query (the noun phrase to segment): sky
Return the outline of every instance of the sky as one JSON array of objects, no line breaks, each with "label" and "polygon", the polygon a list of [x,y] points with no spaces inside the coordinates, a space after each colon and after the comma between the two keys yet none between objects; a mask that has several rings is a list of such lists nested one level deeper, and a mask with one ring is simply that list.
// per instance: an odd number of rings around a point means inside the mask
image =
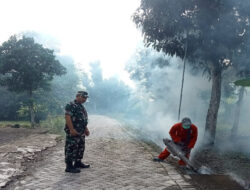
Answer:
[{"label": "sky", "polygon": [[140,0],[64,0],[0,0],[0,19],[1,23],[0,38],[0,43],[4,42],[12,35],[27,31],[32,31],[44,34],[54,38],[60,43],[60,54],[72,56],[80,69],[88,70],[88,63],[99,60],[103,69],[105,78],[115,75],[128,82],[128,74],[123,70],[124,66],[135,50],[138,44],[143,40],[140,32],[136,27],[131,18],[132,14],[140,4]]}]

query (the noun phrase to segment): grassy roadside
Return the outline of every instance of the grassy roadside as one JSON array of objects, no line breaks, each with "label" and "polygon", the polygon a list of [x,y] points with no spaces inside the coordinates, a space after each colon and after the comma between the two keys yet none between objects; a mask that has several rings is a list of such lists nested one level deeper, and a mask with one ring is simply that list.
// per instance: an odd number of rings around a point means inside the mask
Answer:
[{"label": "grassy roadside", "polygon": [[[64,129],[65,121],[63,116],[49,116],[46,120],[42,121],[38,124],[35,127],[35,129],[41,128],[39,129],[45,129],[50,133],[61,135],[63,138],[64,134]],[[1,121],[0,124],[0,128],[9,127],[13,127],[14,125],[18,125],[23,128],[32,129],[29,121]]]},{"label": "grassy roadside", "polygon": [[58,134],[62,136],[62,137],[65,136],[64,129],[65,124],[65,120],[64,117],[59,115],[60,116],[50,116],[45,120],[40,123],[40,127],[47,129],[49,132],[50,133]]},{"label": "grassy roadside", "polygon": [[12,126],[17,124],[23,127],[27,128],[31,128],[30,122],[28,121],[0,121],[0,127]]}]

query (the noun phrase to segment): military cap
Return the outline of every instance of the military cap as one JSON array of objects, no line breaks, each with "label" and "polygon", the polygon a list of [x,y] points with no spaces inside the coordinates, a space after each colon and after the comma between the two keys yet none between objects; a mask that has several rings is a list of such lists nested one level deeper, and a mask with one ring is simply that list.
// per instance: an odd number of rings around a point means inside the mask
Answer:
[{"label": "military cap", "polygon": [[79,91],[78,90],[77,95],[83,96],[81,97],[88,98],[89,97],[87,92],[85,91]]}]

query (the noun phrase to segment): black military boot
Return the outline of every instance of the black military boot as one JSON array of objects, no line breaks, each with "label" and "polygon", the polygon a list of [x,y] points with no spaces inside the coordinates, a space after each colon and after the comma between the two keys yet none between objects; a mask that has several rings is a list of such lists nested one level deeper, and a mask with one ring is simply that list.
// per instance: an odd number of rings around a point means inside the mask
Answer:
[{"label": "black military boot", "polygon": [[68,162],[67,161],[66,166],[65,172],[74,173],[80,173],[80,169],[76,168],[72,165],[72,162]]},{"label": "black military boot", "polygon": [[85,164],[80,161],[76,161],[74,165],[75,168],[88,168],[91,166],[89,165]]}]

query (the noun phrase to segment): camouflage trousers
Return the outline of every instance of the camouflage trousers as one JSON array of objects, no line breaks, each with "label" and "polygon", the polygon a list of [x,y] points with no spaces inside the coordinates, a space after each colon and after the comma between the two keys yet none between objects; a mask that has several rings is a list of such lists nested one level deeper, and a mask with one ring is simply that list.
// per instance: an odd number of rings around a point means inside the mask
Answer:
[{"label": "camouflage trousers", "polygon": [[85,136],[81,136],[73,137],[67,134],[66,136],[65,149],[65,161],[66,163],[70,162],[77,161],[81,160],[83,157],[84,152],[85,148]]}]

